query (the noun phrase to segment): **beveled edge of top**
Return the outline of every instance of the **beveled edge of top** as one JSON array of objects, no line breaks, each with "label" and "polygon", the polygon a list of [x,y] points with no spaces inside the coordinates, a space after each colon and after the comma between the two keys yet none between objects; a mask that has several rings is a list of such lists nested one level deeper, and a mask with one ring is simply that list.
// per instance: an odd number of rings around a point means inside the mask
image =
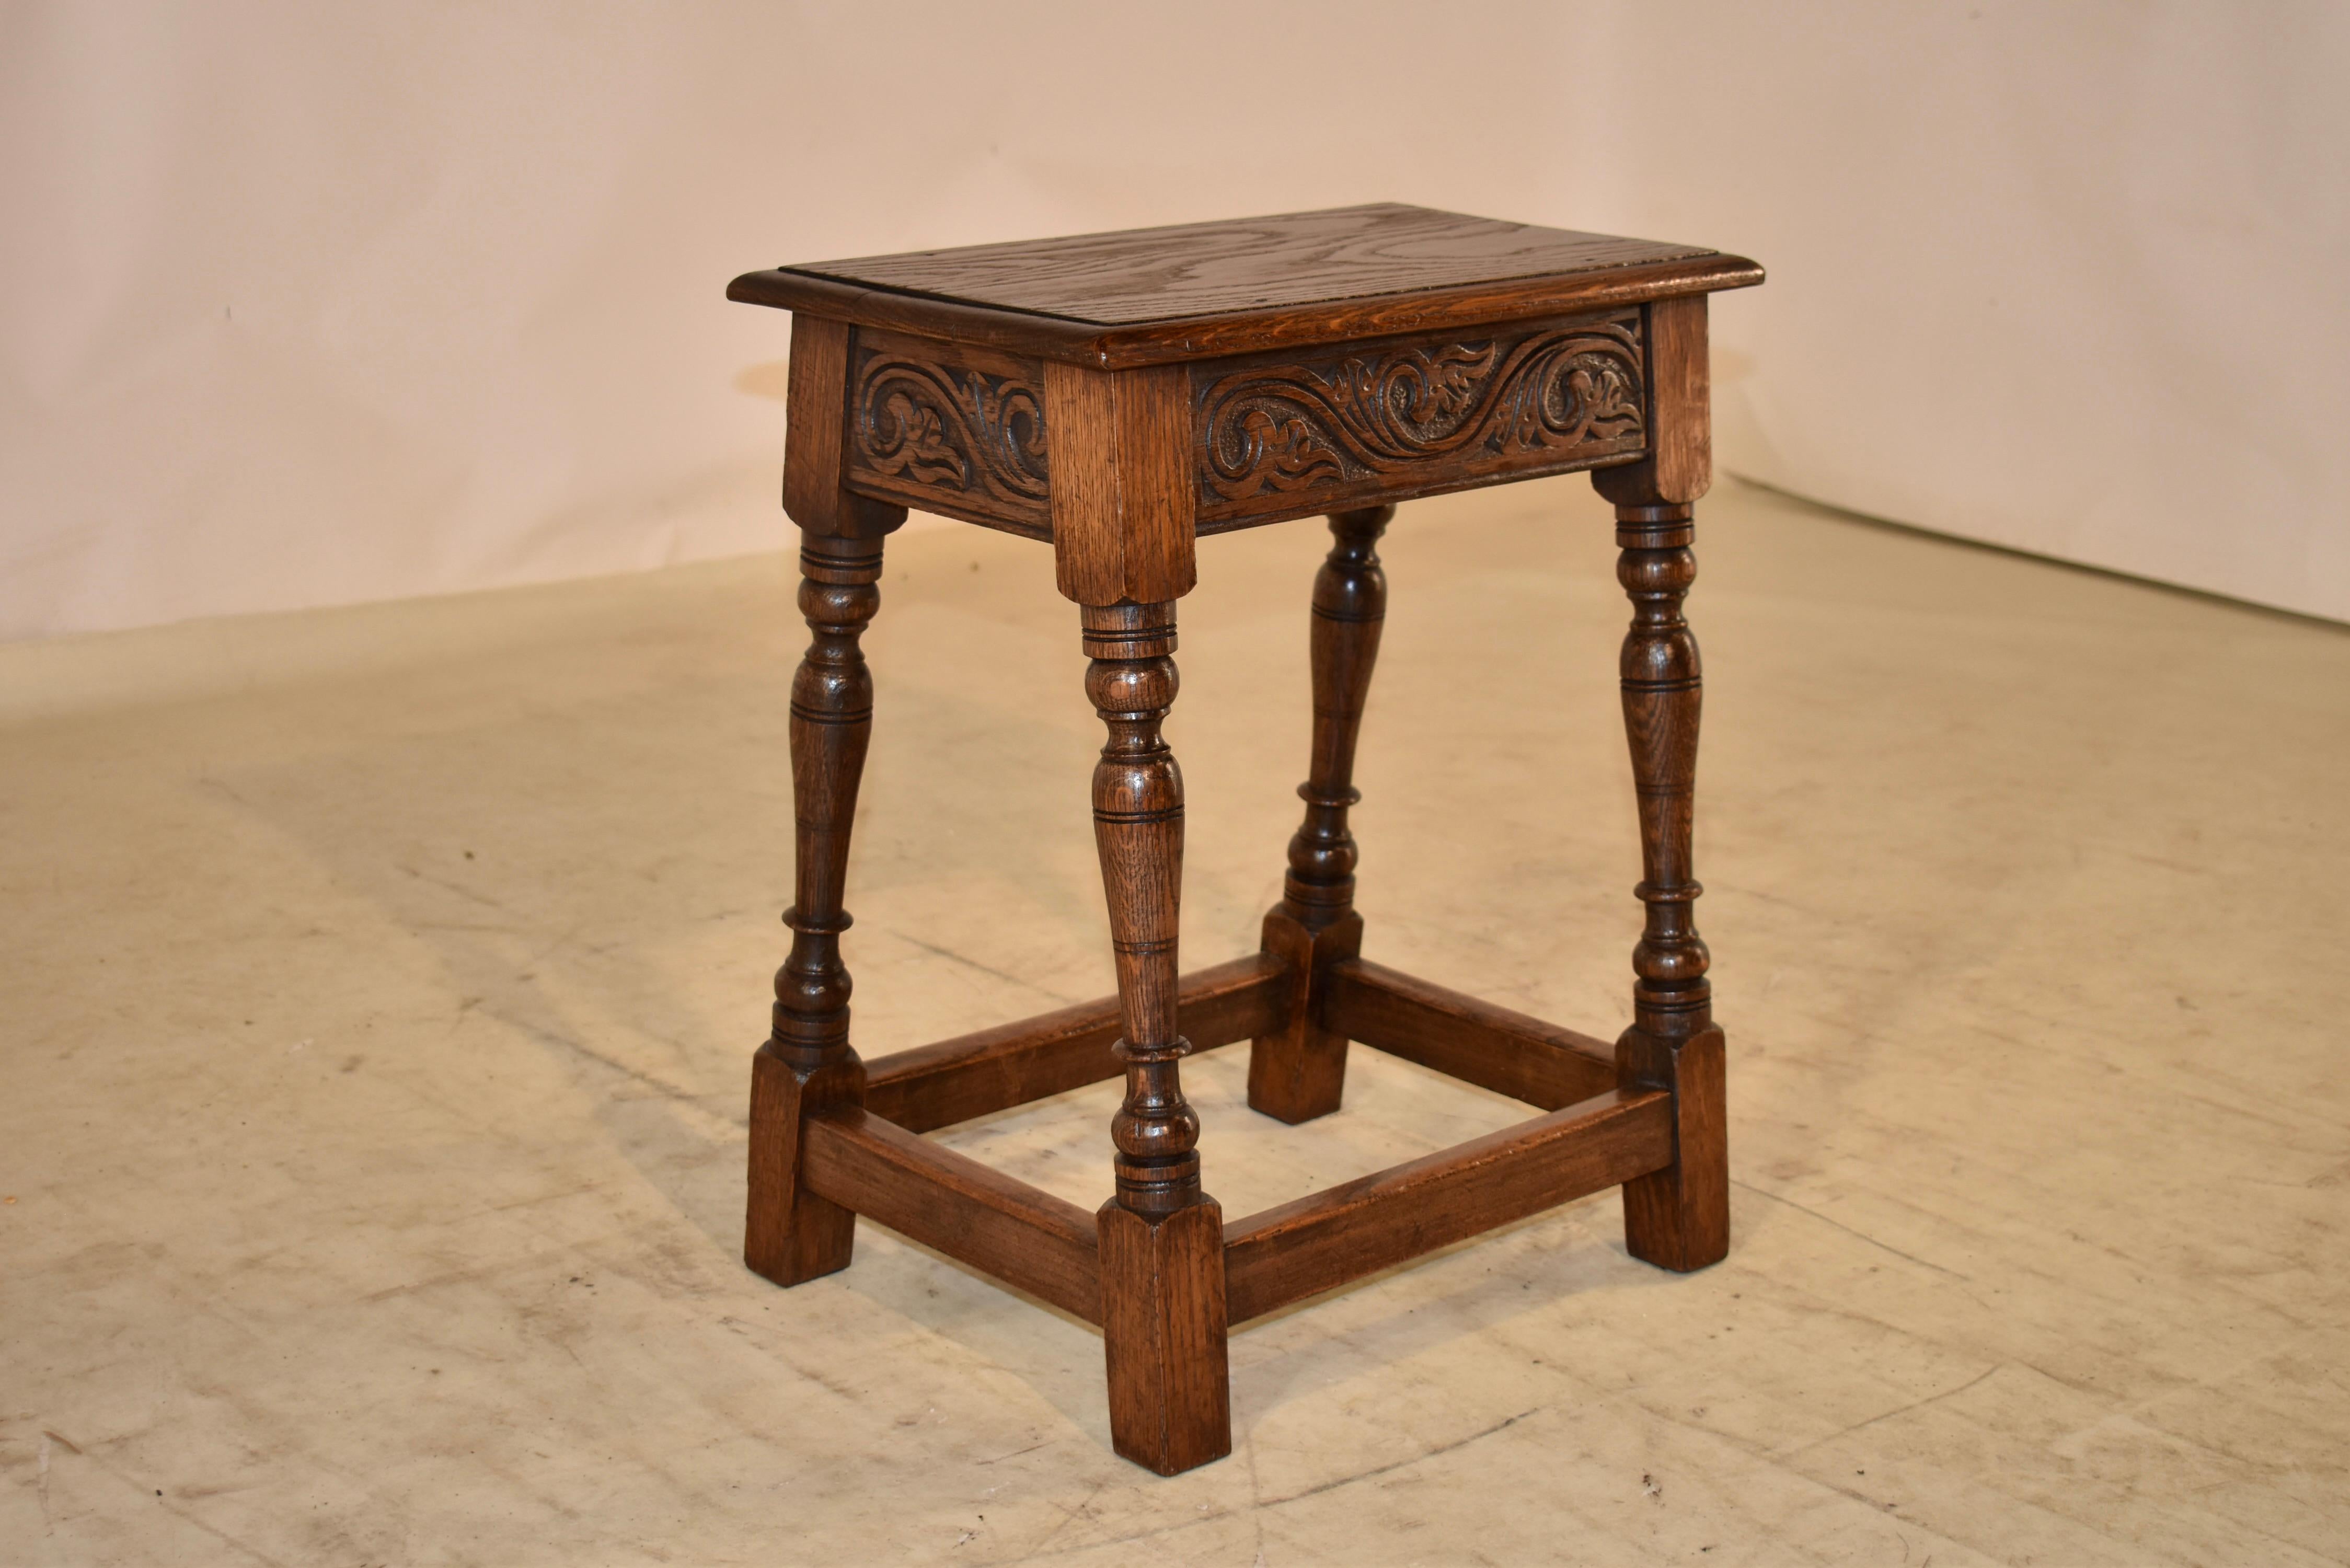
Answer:
[{"label": "beveled edge of top", "polygon": [[740,275],[727,287],[728,299],[1106,369],[1186,362],[1305,345],[1342,342],[1450,327],[1469,327],[1750,286],[1764,281],[1763,268],[1743,256],[1703,252],[1663,261],[1596,266],[1444,287],[1400,290],[1305,305],[1288,305],[1110,326],[1003,306],[979,305],[906,289],[847,281],[789,266]]}]

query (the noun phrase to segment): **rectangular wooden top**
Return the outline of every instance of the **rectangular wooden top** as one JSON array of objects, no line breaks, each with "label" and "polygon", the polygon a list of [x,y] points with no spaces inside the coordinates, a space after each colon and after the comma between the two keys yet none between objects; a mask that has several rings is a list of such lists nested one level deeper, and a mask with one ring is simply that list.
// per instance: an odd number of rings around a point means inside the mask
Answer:
[{"label": "rectangular wooden top", "polygon": [[730,298],[1107,368],[1164,363],[1453,326],[1477,325],[1747,286],[1762,281],[1754,263],[1697,247],[1544,228],[1392,203],[795,265],[744,275],[729,286]]}]

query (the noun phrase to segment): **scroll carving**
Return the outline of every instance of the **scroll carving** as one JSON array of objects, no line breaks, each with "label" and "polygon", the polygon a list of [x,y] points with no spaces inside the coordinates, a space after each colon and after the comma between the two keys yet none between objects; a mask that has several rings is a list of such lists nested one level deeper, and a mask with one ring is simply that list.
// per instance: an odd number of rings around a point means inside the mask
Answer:
[{"label": "scroll carving", "polygon": [[1643,450],[1647,436],[1639,315],[1626,313],[1560,322],[1492,338],[1352,348],[1313,358],[1260,359],[1201,383],[1197,410],[1199,495],[1203,521],[1321,509],[1357,494],[1388,493],[1400,484],[1434,491],[1500,476],[1574,469]]},{"label": "scroll carving", "polygon": [[1049,534],[1047,451],[1039,366],[877,332],[858,333],[850,381],[848,483],[858,492],[1042,537]]}]

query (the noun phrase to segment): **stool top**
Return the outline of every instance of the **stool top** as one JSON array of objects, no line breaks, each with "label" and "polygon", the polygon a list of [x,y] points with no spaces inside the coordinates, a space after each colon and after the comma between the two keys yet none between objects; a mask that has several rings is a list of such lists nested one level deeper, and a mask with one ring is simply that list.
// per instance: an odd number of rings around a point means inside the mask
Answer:
[{"label": "stool top", "polygon": [[1384,202],[1318,212],[806,264],[743,275],[729,286],[730,298],[1112,369],[1454,326],[1478,325],[1750,286],[1762,281],[1762,268],[1744,259],[1695,247],[1508,223]]}]

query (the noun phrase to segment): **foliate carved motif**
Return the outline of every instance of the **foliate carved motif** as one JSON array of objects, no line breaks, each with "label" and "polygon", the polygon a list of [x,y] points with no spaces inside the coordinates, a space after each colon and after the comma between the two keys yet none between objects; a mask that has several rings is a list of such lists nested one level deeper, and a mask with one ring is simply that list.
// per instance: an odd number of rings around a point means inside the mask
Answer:
[{"label": "foliate carved motif", "polygon": [[879,334],[859,337],[850,388],[849,475],[856,485],[921,506],[1029,528],[1044,526],[1047,515],[1048,464],[1040,376],[1032,366],[1009,361],[978,368],[917,352]]},{"label": "foliate carved motif", "polygon": [[1381,482],[1446,483],[1491,474],[1573,466],[1642,448],[1647,436],[1638,317],[1629,311],[1482,339],[1351,348],[1316,358],[1257,362],[1203,383],[1200,395],[1200,492],[1203,514],[1257,512]]}]

